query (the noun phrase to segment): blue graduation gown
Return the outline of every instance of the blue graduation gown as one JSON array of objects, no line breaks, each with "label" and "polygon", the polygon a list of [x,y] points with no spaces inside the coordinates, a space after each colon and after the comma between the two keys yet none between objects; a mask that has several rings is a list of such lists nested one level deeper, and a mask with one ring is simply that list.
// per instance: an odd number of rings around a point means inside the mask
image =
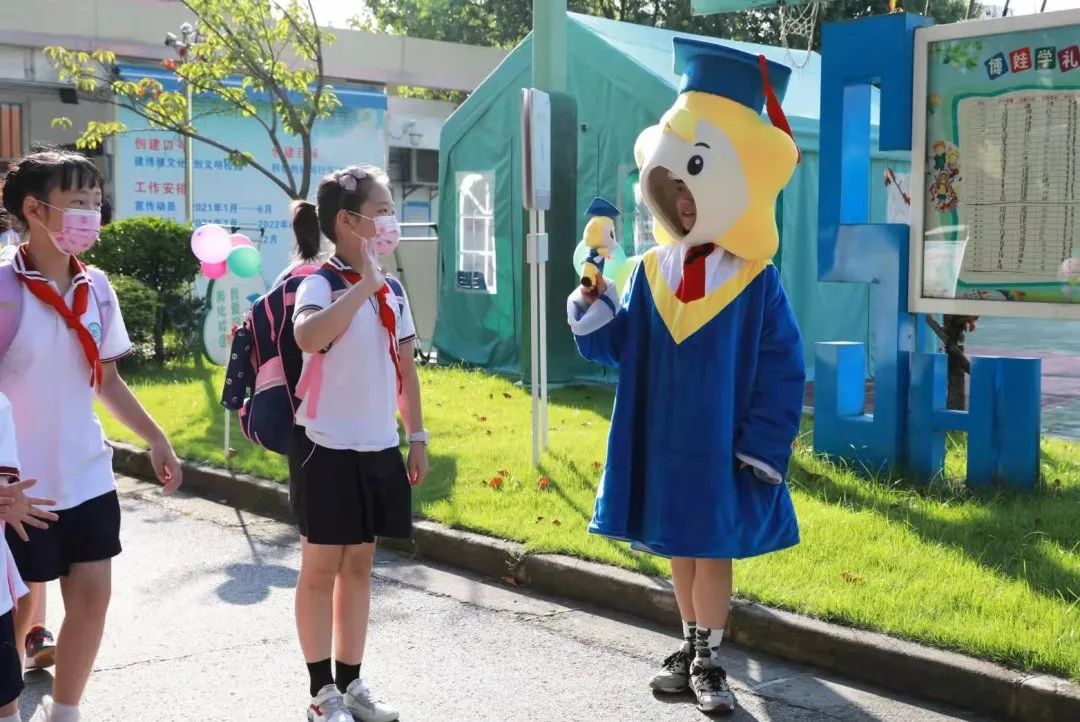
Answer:
[{"label": "blue graduation gown", "polygon": [[[738,460],[747,459],[781,479],[787,472],[792,444],[798,433],[804,395],[805,375],[801,337],[775,267],[767,264],[711,318],[677,344],[659,309],[642,262],[635,271],[621,308],[608,297],[595,304],[611,318],[603,327],[575,337],[579,351],[587,359],[620,369],[605,466],[589,531],[622,540],[663,556],[727,559],[749,557],[796,545],[800,535],[787,484],[768,482]],[[581,319],[585,309],[571,300],[570,320]],[[670,310],[673,299],[666,289],[665,308]]]}]

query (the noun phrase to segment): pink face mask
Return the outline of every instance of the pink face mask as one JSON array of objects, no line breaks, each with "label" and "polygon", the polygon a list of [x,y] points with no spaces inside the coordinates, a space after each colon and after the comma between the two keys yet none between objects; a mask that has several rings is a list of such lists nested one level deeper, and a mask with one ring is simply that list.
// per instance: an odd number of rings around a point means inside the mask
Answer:
[{"label": "pink face mask", "polygon": [[398,220],[395,215],[388,215],[384,216],[379,216],[373,219],[376,231],[374,239],[376,251],[378,255],[383,256],[391,254],[398,246],[400,242],[400,229]]},{"label": "pink face mask", "polygon": [[383,215],[373,218],[357,213],[352,213],[357,216],[372,221],[375,227],[375,234],[371,240],[374,242],[376,255],[381,256],[391,255],[400,243],[400,227],[396,215]]},{"label": "pink face mask", "polygon": [[87,251],[95,245],[99,235],[101,224],[101,212],[85,209],[60,209],[48,204],[43,204],[63,213],[62,229],[58,234],[46,230],[57,249],[68,255],[77,255]]}]

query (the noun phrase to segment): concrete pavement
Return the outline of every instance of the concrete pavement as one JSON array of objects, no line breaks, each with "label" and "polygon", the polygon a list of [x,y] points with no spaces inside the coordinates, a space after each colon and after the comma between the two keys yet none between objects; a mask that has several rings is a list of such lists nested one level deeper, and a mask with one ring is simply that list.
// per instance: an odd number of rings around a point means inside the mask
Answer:
[{"label": "concrete pavement", "polygon": [[[263,720],[269,722],[303,720],[307,682],[293,627],[292,599],[300,552],[293,527],[190,496],[162,497],[154,485],[122,479],[124,554],[116,561],[113,600],[106,637],[83,708],[87,722],[115,720]],[[402,720],[427,721],[702,720],[689,697],[654,698],[645,685],[656,664],[677,642],[666,630],[389,553],[380,553],[376,568],[371,632],[363,676],[403,713]],[[741,705],[733,720],[973,720],[977,718],[839,679],[810,669],[728,646],[726,664]],[[29,719],[52,680],[47,674],[30,674],[23,702],[23,719]],[[56,629],[63,613],[57,586],[50,586],[50,626]]]}]

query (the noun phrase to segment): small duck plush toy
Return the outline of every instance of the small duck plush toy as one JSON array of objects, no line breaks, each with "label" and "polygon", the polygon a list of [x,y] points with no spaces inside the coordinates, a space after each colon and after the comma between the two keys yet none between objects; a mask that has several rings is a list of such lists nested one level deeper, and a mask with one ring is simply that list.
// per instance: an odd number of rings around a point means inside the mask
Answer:
[{"label": "small duck plush toy", "polygon": [[615,226],[614,221],[619,215],[617,208],[607,200],[597,197],[591,203],[585,214],[589,217],[583,233],[583,242],[589,250],[584,266],[580,283],[583,288],[588,289],[590,294],[594,296],[598,293],[599,279],[603,277],[605,262],[612,259],[616,245]]},{"label": "small duck plush toy", "polygon": [[730,606],[731,560],[773,552],[799,543],[798,525],[785,479],[801,416],[805,385],[802,339],[772,259],[779,241],[775,210],[778,194],[794,173],[800,155],[779,104],[792,72],[787,66],[716,43],[677,37],[674,41],[675,73],[682,76],[679,96],[657,124],[642,131],[634,148],[644,201],[653,215],[657,246],[646,252],[622,295],[603,281],[578,288],[568,301],[568,321],[582,356],[620,370],[604,469],[589,530],[672,559],[672,574],[684,627],[685,643],[661,665],[651,687],[662,692],[694,691],[703,712],[731,711],[735,704],[718,652]]}]

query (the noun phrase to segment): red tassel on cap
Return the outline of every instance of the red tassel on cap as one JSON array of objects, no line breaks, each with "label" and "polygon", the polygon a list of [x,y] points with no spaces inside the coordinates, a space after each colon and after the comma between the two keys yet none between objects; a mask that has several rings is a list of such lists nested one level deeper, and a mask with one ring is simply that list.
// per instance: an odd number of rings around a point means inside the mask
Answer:
[{"label": "red tassel on cap", "polygon": [[[759,61],[766,98],[766,110],[772,124],[790,136],[794,142],[794,136],[780,102],[777,98],[770,80],[767,67],[767,59],[763,54],[759,54]],[[801,162],[801,152],[796,141],[796,147],[798,154],[798,162]]]}]

